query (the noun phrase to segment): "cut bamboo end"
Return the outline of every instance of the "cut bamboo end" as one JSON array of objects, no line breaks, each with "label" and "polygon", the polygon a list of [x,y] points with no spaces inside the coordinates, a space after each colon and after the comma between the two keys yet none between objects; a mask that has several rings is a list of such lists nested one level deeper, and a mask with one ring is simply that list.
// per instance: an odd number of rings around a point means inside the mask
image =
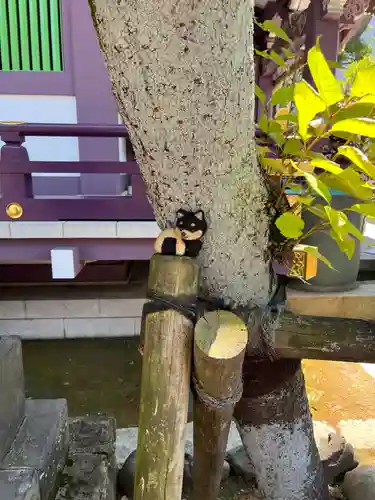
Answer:
[{"label": "cut bamboo end", "polygon": [[238,356],[246,347],[248,340],[248,331],[244,322],[236,315],[228,311],[219,310],[208,312],[199,319],[195,327],[195,342],[201,351],[211,358],[220,359],[229,359]]},{"label": "cut bamboo end", "polygon": [[199,267],[196,261],[191,258],[183,256],[171,256],[159,254],[154,254],[150,261],[150,265],[148,285],[149,292],[156,292],[161,293],[166,296],[175,296],[196,297],[199,285]]},{"label": "cut bamboo end", "polygon": [[294,277],[301,278],[307,280],[311,279],[317,275],[318,267],[318,260],[315,256],[310,253],[306,252],[305,247],[307,246],[299,244],[294,247],[293,252],[293,261],[288,274],[289,277]]},{"label": "cut bamboo end", "polygon": [[232,312],[222,310],[208,312],[196,322],[194,345],[194,366],[195,386],[196,390],[194,408],[194,454],[193,475],[194,489],[193,500],[214,500],[218,498],[219,494],[222,471],[234,406],[239,400],[242,394],[242,367],[248,339],[248,331],[244,322]]}]

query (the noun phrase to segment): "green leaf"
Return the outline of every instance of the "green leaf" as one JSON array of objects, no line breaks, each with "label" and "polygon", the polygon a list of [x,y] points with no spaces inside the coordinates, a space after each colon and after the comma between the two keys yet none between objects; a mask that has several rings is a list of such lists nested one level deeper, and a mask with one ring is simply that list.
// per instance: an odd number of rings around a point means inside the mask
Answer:
[{"label": "green leaf", "polygon": [[[368,54],[358,60],[355,60],[351,62],[344,72],[345,78],[345,82],[346,86],[351,86],[354,82],[355,79],[358,72],[370,68],[374,66],[374,59]],[[371,51],[372,54],[372,48]]]},{"label": "green leaf", "polygon": [[316,45],[308,51],[308,65],[315,84],[322,100],[329,106],[338,102],[344,99],[344,95],[339,81],[335,77],[330,69],[326,59],[323,54],[320,48],[318,39]]},{"label": "green leaf", "polygon": [[317,167],[333,174],[337,175],[343,172],[343,169],[336,163],[332,161],[325,158],[324,155],[316,154],[312,157],[311,162],[311,164],[315,167]]},{"label": "green leaf", "polygon": [[318,177],[313,174],[312,174],[305,172],[303,174],[307,181],[310,187],[328,203],[332,202],[331,201],[331,194],[328,188]]},{"label": "green leaf", "polygon": [[317,217],[323,220],[328,220],[328,217],[325,211],[324,206],[319,204],[315,204],[314,206],[309,206],[305,209],[312,213]]},{"label": "green leaf", "polygon": [[363,215],[372,219],[375,219],[375,203],[364,203],[362,204],[356,204],[350,207],[349,210],[359,213]]},{"label": "green leaf", "polygon": [[[324,207],[327,214],[332,228],[329,234],[337,243],[341,251],[347,255],[350,260],[354,254],[355,244],[354,240],[350,237],[349,233],[357,231],[360,235],[362,239],[362,236],[359,232],[348,220],[346,214],[340,211],[336,210],[331,207]],[[359,236],[356,233],[355,236]]]},{"label": "green leaf", "polygon": [[315,198],[314,196],[298,196],[298,201],[304,205],[310,206],[310,205],[314,202]]},{"label": "green leaf", "polygon": [[351,119],[347,119],[334,123],[331,129],[331,133],[336,131],[341,132],[347,132],[352,134],[356,134],[369,137],[371,138],[375,138],[375,120],[368,118],[355,118]]},{"label": "green leaf", "polygon": [[285,106],[290,103],[293,99],[294,93],[294,85],[289,85],[281,87],[274,91],[271,100],[271,104],[276,105]]},{"label": "green leaf", "polygon": [[284,47],[281,48],[282,52],[287,59],[293,59],[295,58],[297,54],[293,52],[290,48]]},{"label": "green leaf", "polygon": [[282,128],[281,124],[277,121],[273,120],[269,120],[269,122],[268,129],[270,134],[273,133],[282,133]]},{"label": "green leaf", "polygon": [[266,59],[271,60],[271,58],[268,52],[266,51],[261,51],[257,49],[255,49],[256,56],[257,55],[261,57]]},{"label": "green leaf", "polygon": [[341,69],[343,68],[342,64],[338,63],[340,62],[335,61],[331,61],[327,60],[327,63],[330,68],[337,69]]},{"label": "green leaf", "polygon": [[292,160],[291,163],[295,169],[300,172],[301,176],[304,176],[307,182],[311,189],[324,199],[327,203],[331,203],[331,194],[328,187],[315,175],[304,171],[299,168]]},{"label": "green leaf", "polygon": [[258,123],[258,126],[260,130],[266,134],[268,134],[269,124],[268,118],[263,114],[262,115]]},{"label": "green leaf", "polygon": [[304,245],[304,251],[307,253],[320,260],[327,265],[330,269],[335,270],[334,268],[327,258],[322,255],[318,250],[317,247],[306,245]]},{"label": "green leaf", "polygon": [[361,103],[368,104],[375,104],[375,94],[368,94],[364,96],[357,102]]},{"label": "green leaf", "polygon": [[365,241],[365,237],[364,236],[353,223],[348,220],[347,219],[346,227],[347,231],[351,234],[356,238],[361,241]]},{"label": "green leaf", "polygon": [[269,147],[260,145],[256,145],[255,148],[256,148],[256,152],[260,155],[263,155],[267,153],[271,153],[272,152]]},{"label": "green leaf", "polygon": [[283,174],[287,173],[288,169],[288,167],[282,159],[278,158],[261,157],[261,161],[262,165],[269,173],[279,173]]},{"label": "green leaf", "polygon": [[281,67],[285,66],[286,64],[286,63],[282,57],[273,50],[271,50],[269,54],[271,60],[276,64]]},{"label": "green leaf", "polygon": [[341,237],[336,233],[332,230],[327,234],[337,243],[337,244],[340,250],[347,256],[349,260],[353,257],[355,249],[355,243],[354,239],[347,235],[345,235]]},{"label": "green leaf", "polygon": [[350,222],[347,216],[344,212],[334,209],[330,206],[326,206],[325,210],[328,216],[333,231],[342,239],[348,234],[352,234],[356,238],[364,242],[364,237],[360,231]]},{"label": "green leaf", "polygon": [[298,139],[294,138],[290,138],[285,141],[283,149],[283,154],[286,155],[300,155],[303,150],[303,143]]},{"label": "green leaf", "polygon": [[260,102],[264,105],[266,97],[264,92],[262,90],[258,84],[256,84],[255,87],[255,94],[258,98]]},{"label": "green leaf", "polygon": [[330,120],[331,124],[347,119],[352,118],[361,118],[365,117],[370,118],[374,113],[374,105],[370,103],[364,102],[358,102],[350,105],[346,106],[339,110],[332,116]]},{"label": "green leaf", "polygon": [[275,116],[274,120],[281,121],[287,121],[293,123],[298,123],[298,119],[297,115],[290,113],[286,113],[284,114],[280,114],[276,116]]},{"label": "green leaf", "polygon": [[[337,132],[337,131],[330,134],[336,138],[340,138],[344,140],[346,142],[351,142],[353,139],[353,134],[351,134],[347,132]],[[357,140],[358,136],[356,136],[356,138]]]},{"label": "green leaf", "polygon": [[362,97],[368,95],[374,94],[375,68],[375,63],[371,66],[365,67],[359,67],[356,73],[350,92],[350,97]]},{"label": "green leaf", "polygon": [[279,38],[283,39],[284,40],[289,43],[293,43],[292,42],[291,40],[283,29],[271,20],[267,20],[262,23],[255,23],[264,30],[272,33]]},{"label": "green leaf", "polygon": [[342,146],[338,148],[338,154],[346,157],[363,172],[368,176],[375,179],[375,167],[363,152],[357,148],[352,146]]},{"label": "green leaf", "polygon": [[340,191],[358,199],[367,200],[371,199],[373,195],[373,192],[370,185],[363,181],[359,173],[352,168],[348,167],[342,171],[342,173],[338,175],[333,175],[329,173],[324,173],[319,176],[322,182],[331,189]]},{"label": "green leaf", "polygon": [[302,81],[295,84],[294,93],[294,99],[298,113],[298,127],[300,136],[305,140],[307,139],[308,124],[317,114],[325,110],[327,106],[312,87],[306,81]]},{"label": "green leaf", "polygon": [[335,209],[330,206],[325,206],[324,208],[327,215],[329,221],[334,231],[340,234],[345,234],[346,232],[344,229],[347,219],[346,215],[342,212]]},{"label": "green leaf", "polygon": [[278,145],[281,147],[285,141],[285,138],[281,124],[279,121],[271,120],[269,120],[268,125],[268,134],[276,143]]},{"label": "green leaf", "polygon": [[303,186],[301,184],[293,183],[288,182],[287,185],[287,189],[290,190],[294,191],[294,192],[299,194],[297,195],[300,195],[305,192],[305,190]]},{"label": "green leaf", "polygon": [[277,65],[283,67],[286,63],[282,57],[273,50],[269,52],[265,51],[261,51],[256,49],[255,53],[259,56],[266,59],[271,60]]},{"label": "green leaf", "polygon": [[371,161],[375,161],[375,144],[372,142],[368,145],[367,150],[367,155],[370,160]]},{"label": "green leaf", "polygon": [[294,214],[291,212],[286,212],[277,218],[275,223],[281,234],[287,238],[291,238],[295,239],[301,236],[303,232],[303,229],[305,224],[303,220],[299,216]]}]

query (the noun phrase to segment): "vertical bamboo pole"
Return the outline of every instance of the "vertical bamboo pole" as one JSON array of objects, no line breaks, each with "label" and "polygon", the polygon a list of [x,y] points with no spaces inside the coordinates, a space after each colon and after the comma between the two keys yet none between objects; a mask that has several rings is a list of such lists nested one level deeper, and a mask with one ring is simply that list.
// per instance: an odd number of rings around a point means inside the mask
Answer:
[{"label": "vertical bamboo pole", "polygon": [[242,320],[232,313],[227,311],[214,311],[205,314],[196,324],[194,342],[194,366],[197,391],[194,407],[194,457],[193,470],[194,500],[216,500],[219,492],[227,443],[234,407],[242,392],[242,368],[248,337],[247,327]]},{"label": "vertical bamboo pole", "polygon": [[[143,313],[144,352],[143,357],[140,410],[134,500],[181,500],[184,460],[184,450],[190,380],[193,333],[194,329],[192,321],[176,310],[166,307],[162,311],[163,303],[150,303],[145,305]],[[199,280],[199,268],[195,261],[187,257],[167,256],[155,254],[151,259],[148,286],[149,294],[155,294],[168,301],[182,301],[186,303],[195,304],[198,292]]]}]

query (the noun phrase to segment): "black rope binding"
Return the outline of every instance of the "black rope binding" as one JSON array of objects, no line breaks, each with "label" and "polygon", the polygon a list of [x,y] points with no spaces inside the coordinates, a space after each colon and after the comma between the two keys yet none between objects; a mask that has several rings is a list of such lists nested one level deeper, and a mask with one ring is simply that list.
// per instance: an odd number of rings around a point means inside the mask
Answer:
[{"label": "black rope binding", "polygon": [[197,299],[190,296],[182,296],[176,297],[172,296],[160,295],[153,291],[149,291],[146,296],[151,300],[144,305],[143,311],[145,315],[152,313],[165,311],[169,310],[173,310],[183,315],[195,325],[197,318]]},{"label": "black rope binding", "polygon": [[[190,296],[179,296],[179,297],[160,295],[150,290],[146,296],[151,300],[143,306],[143,317],[145,318],[147,314],[169,310],[173,310],[181,314],[195,325],[198,319],[202,316],[204,317],[204,311],[215,310],[222,307],[222,303],[216,303],[212,301],[204,299],[197,299]],[[243,383],[242,378],[232,396],[224,398],[216,398],[206,393],[193,373],[191,377],[190,387],[192,392],[203,404],[212,409],[218,409],[231,408],[241,399],[243,390]]]},{"label": "black rope binding", "polygon": [[211,409],[221,409],[232,408],[235,404],[239,402],[242,396],[243,390],[243,381],[241,377],[238,385],[235,390],[233,395],[225,398],[217,398],[210,395],[205,392],[197,379],[193,373],[192,375],[191,388],[194,395],[205,405]]}]

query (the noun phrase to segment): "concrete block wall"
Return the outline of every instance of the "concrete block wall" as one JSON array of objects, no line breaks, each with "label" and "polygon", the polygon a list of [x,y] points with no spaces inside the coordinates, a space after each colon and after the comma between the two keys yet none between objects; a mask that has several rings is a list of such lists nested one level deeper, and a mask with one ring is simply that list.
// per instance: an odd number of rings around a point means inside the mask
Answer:
[{"label": "concrete block wall", "polygon": [[23,299],[15,300],[0,300],[0,336],[16,335],[24,339],[53,339],[76,338],[123,337],[139,335],[142,310],[145,299],[141,298],[99,298],[73,299],[58,298],[51,300],[46,299],[34,300]]}]

